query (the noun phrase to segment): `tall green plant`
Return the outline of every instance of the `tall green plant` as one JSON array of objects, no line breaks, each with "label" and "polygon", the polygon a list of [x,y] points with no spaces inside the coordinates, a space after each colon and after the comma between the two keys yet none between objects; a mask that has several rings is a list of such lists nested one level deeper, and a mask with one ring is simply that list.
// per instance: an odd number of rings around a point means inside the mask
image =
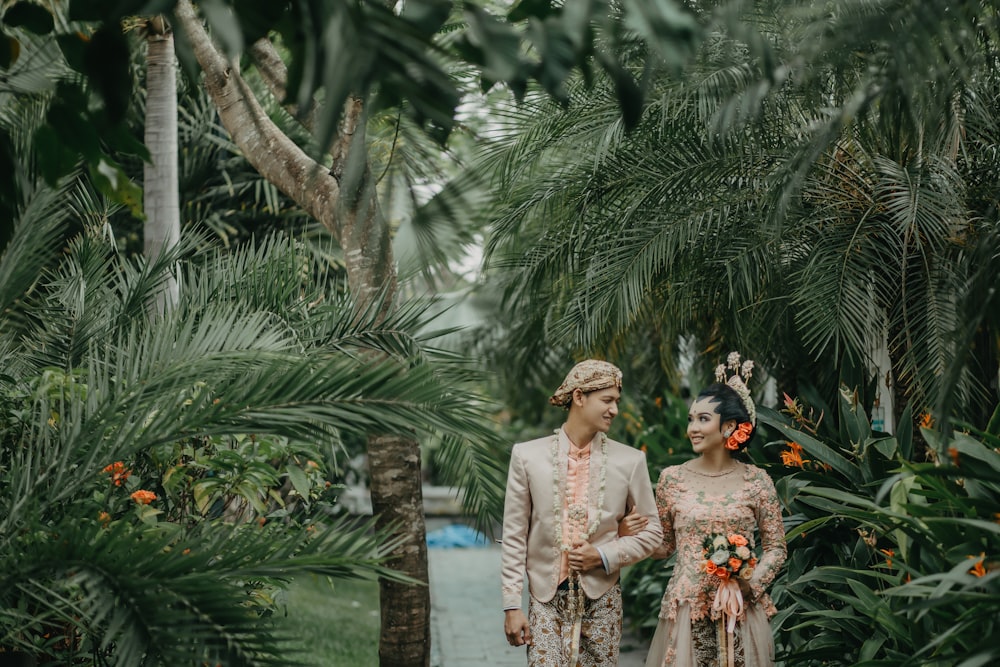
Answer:
[{"label": "tall green plant", "polygon": [[872,431],[853,391],[841,391],[838,418],[819,423],[818,412],[809,413],[802,403],[788,398],[784,415],[763,409],[760,420],[785,438],[784,467],[775,484],[788,512],[789,558],[782,576],[774,583],[774,597],[781,612],[774,622],[783,664],[903,665],[982,665],[997,657],[999,650],[991,639],[1000,619],[1000,456],[996,432],[953,433],[944,438],[928,427],[921,432],[950,455],[946,460],[928,463],[911,463],[912,436],[905,428],[894,436]]}]

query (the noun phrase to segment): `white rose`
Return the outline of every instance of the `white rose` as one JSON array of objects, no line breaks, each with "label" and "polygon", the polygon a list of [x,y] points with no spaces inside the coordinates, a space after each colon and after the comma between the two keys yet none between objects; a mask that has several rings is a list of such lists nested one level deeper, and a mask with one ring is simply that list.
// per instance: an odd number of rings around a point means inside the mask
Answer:
[{"label": "white rose", "polygon": [[740,546],[735,549],[736,556],[743,560],[748,560],[751,555],[750,549],[746,546]]},{"label": "white rose", "polygon": [[725,551],[717,551],[711,556],[711,561],[718,566],[722,566],[727,564],[729,559],[729,554]]}]

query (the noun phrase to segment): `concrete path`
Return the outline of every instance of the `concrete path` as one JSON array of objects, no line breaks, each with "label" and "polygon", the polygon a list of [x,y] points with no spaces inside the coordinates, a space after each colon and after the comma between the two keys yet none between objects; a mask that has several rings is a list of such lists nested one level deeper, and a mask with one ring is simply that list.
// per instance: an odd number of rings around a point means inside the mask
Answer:
[{"label": "concrete path", "polygon": [[[499,584],[500,558],[499,546],[464,548],[432,548],[428,549],[431,602],[432,636],[431,667],[472,667],[489,664],[494,667],[526,667],[526,651],[524,647],[515,648],[508,645],[504,636]],[[647,647],[635,639],[625,637],[618,667],[643,667]]]}]

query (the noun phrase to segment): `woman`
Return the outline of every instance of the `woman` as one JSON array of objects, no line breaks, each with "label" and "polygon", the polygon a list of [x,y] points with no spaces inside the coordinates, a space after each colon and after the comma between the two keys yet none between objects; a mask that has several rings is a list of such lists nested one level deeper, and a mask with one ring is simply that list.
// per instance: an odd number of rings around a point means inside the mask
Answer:
[{"label": "woman", "polygon": [[665,558],[677,552],[673,574],[663,596],[659,619],[645,667],[760,667],[774,665],[774,643],[768,619],[777,612],[766,590],[787,556],[780,507],[772,481],[763,470],[734,458],[747,446],[755,433],[756,411],[746,384],[753,367],[753,361],[740,362],[739,353],[730,353],[727,363],[716,368],[717,382],[701,392],[690,408],[687,434],[697,457],[662,471],[655,493],[664,535],[663,545],[652,557]]}]

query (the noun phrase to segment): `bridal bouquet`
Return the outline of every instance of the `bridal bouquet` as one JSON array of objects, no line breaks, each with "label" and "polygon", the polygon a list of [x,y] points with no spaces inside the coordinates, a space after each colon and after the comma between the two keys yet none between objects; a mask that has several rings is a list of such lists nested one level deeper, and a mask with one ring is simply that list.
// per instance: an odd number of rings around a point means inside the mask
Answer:
[{"label": "bridal bouquet", "polygon": [[753,544],[752,539],[739,534],[717,534],[706,537],[703,543],[704,567],[707,574],[717,577],[723,582],[735,577],[747,580],[751,578],[757,562],[753,552]]}]

